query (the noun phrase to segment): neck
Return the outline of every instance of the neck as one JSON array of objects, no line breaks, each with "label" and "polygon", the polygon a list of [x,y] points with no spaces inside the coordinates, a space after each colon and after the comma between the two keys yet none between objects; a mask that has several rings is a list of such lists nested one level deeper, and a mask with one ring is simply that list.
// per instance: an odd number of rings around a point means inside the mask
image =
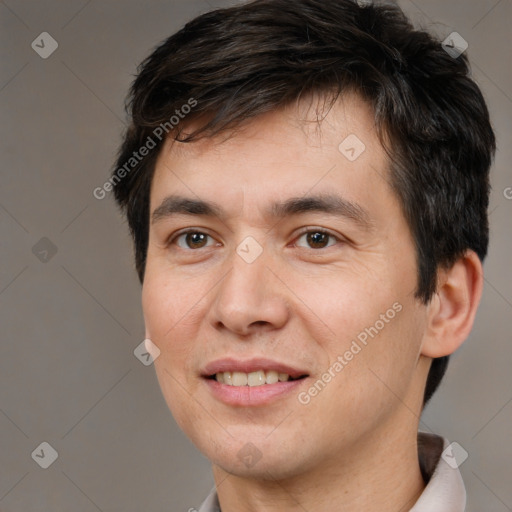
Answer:
[{"label": "neck", "polygon": [[214,466],[214,476],[222,512],[302,512],[306,510],[315,510],[315,512],[332,512],[334,503],[337,510],[345,512],[365,511],[386,512],[407,511],[412,507],[422,493],[425,486],[418,461],[417,442],[417,432],[416,428],[407,432],[393,429],[373,435],[372,439],[362,439],[358,446],[344,452],[335,454],[329,459],[305,472],[279,479],[268,473],[268,479],[255,479],[228,474],[218,466]]}]

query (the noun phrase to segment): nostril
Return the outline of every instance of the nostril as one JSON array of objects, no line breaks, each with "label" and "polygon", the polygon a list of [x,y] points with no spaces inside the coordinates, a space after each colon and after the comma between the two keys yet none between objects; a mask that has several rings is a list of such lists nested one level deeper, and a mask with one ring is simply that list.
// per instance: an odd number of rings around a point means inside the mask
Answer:
[{"label": "nostril", "polygon": [[252,328],[262,328],[271,325],[269,322],[262,320],[258,321],[255,321],[250,324],[248,328],[249,333],[250,332]]}]

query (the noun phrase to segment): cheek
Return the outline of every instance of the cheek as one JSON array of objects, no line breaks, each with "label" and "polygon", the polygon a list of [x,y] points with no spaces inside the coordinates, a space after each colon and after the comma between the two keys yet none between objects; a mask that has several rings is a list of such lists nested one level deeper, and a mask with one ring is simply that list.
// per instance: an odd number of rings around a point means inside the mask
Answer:
[{"label": "cheek", "polygon": [[[390,292],[389,283],[386,288],[380,280],[371,275],[369,271],[357,273],[352,271],[340,272],[336,275],[329,275],[319,276],[314,280],[307,280],[295,279],[293,288],[296,295],[306,307],[300,308],[309,319],[308,323],[312,330],[321,330],[327,334],[317,341],[323,340],[322,344],[327,346],[332,355],[336,355],[350,347],[351,341],[361,334],[361,342],[370,335],[364,330],[373,326],[377,322],[378,332],[386,330],[395,317],[401,316],[392,306],[399,300],[400,291]],[[385,315],[385,324],[380,319],[380,315]]]},{"label": "cheek", "polygon": [[[308,315],[308,328],[319,345],[322,353],[327,356],[322,362],[326,365],[320,372],[330,371],[334,376],[328,386],[330,390],[325,395],[335,394],[337,403],[343,402],[348,407],[352,404],[370,404],[373,409],[376,402],[387,402],[395,400],[393,392],[399,396],[406,392],[413,376],[420,351],[422,328],[421,314],[415,301],[409,292],[411,288],[410,283],[381,273],[379,277],[367,273],[365,277],[346,275],[343,280],[323,279],[308,287],[305,301],[310,309]],[[307,291],[305,287],[299,290],[298,295]]]},{"label": "cheek", "polygon": [[[187,292],[186,288],[176,283],[171,283],[161,276],[154,278],[149,271],[145,278],[142,293],[142,303],[146,331],[146,335],[160,350],[160,354],[154,363],[154,367],[162,394],[176,422],[182,429],[186,429],[190,421],[194,421],[194,409],[190,407],[190,385],[187,381],[190,377],[191,346],[190,339],[191,333],[186,330],[194,327],[188,319],[194,311],[193,307],[198,298]],[[175,290],[180,290],[178,295]]]},{"label": "cheek", "polygon": [[334,423],[345,424],[342,420],[347,417],[370,429],[382,422],[393,412],[408,402],[408,396],[414,383],[421,343],[421,321],[414,304],[403,299],[395,302],[384,300],[381,307],[346,320],[347,334],[340,335],[337,340],[329,345],[331,372],[335,375],[325,394],[317,403],[320,410],[329,407],[329,404],[338,403],[337,412],[332,412],[333,418],[338,418]]},{"label": "cheek", "polygon": [[178,369],[182,373],[187,367],[187,362],[191,347],[189,341],[193,330],[197,328],[196,317],[198,305],[198,296],[184,286],[168,280],[163,276],[154,279],[149,273],[145,279],[142,292],[142,306],[147,337],[160,349],[161,353],[155,363],[157,369],[164,365],[175,373]]},{"label": "cheek", "polygon": [[158,341],[162,342],[163,338],[167,339],[166,333],[171,335],[182,319],[186,318],[186,312],[192,308],[193,304],[193,299],[192,294],[188,292],[187,286],[177,282],[163,272],[158,273],[154,272],[147,272],[144,281],[142,291],[142,305],[147,334],[154,337]]}]

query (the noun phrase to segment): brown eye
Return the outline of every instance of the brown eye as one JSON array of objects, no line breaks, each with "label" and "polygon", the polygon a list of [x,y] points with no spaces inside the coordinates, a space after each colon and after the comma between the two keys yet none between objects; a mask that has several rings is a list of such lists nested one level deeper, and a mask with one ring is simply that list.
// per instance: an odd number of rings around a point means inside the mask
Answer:
[{"label": "brown eye", "polygon": [[[314,249],[322,249],[327,247],[336,243],[336,238],[328,232],[317,230],[311,230],[304,233],[300,236],[298,240],[305,238],[307,246]],[[334,243],[329,243],[331,239]],[[298,245],[303,247],[303,245],[298,244]]]},{"label": "brown eye", "polygon": [[208,246],[208,238],[212,238],[210,236],[201,232],[191,231],[183,233],[176,238],[176,243],[180,248],[185,249],[199,249]]},{"label": "brown eye", "polygon": [[318,232],[313,232],[315,233],[308,233],[306,238],[308,243],[311,246],[315,248],[321,248],[325,247],[328,241],[329,237],[327,234]]}]

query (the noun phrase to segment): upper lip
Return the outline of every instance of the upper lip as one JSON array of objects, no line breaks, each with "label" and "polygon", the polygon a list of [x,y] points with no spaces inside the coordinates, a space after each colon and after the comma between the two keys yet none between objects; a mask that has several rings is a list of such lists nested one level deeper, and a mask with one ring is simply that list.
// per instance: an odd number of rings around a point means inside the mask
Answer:
[{"label": "upper lip", "polygon": [[209,377],[217,373],[228,372],[237,372],[250,373],[260,370],[269,371],[273,370],[279,373],[287,374],[292,378],[296,378],[309,374],[301,369],[276,361],[265,358],[253,358],[245,360],[241,360],[229,357],[212,361],[205,366],[202,372],[202,376]]}]

